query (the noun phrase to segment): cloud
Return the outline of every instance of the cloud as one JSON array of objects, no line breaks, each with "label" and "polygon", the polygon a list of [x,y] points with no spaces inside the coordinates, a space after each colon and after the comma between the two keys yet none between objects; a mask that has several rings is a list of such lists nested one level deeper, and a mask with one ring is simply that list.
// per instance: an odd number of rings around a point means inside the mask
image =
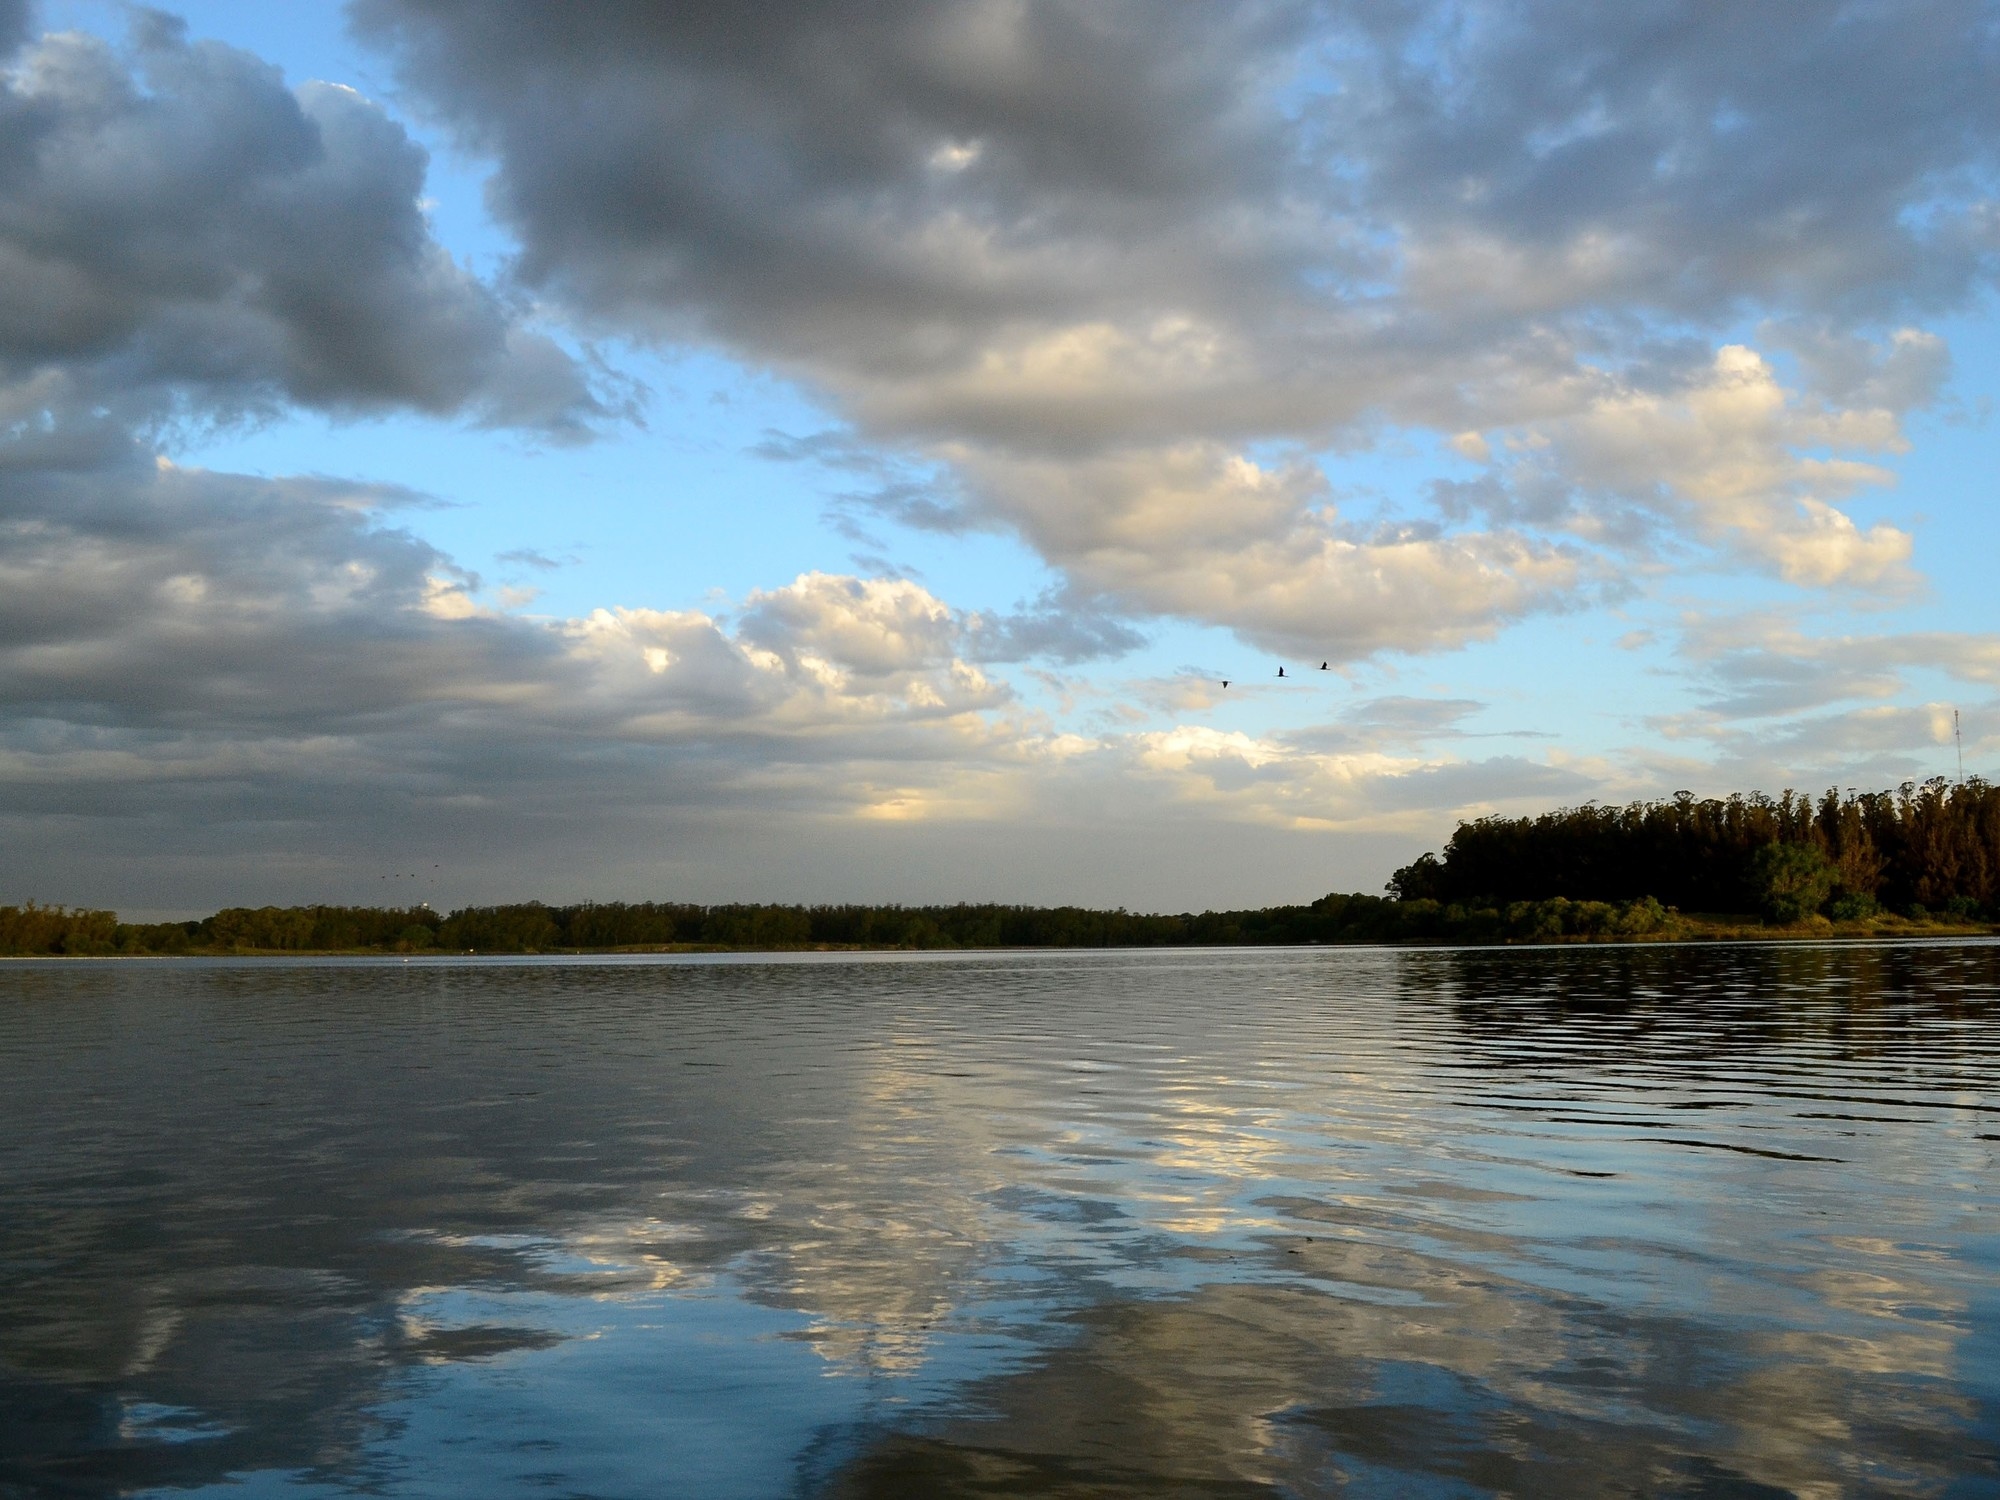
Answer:
[{"label": "cloud", "polygon": [[496,293],[458,265],[432,237],[420,203],[427,155],[378,105],[339,85],[311,82],[289,89],[273,66],[216,42],[189,43],[178,21],[145,13],[125,52],[77,32],[47,36],[15,55],[0,91],[0,395],[15,420],[34,407],[110,407],[130,420],[222,416],[302,404],[345,415],[405,408],[574,435],[603,412],[576,363],[547,336],[525,327]]},{"label": "cloud", "polygon": [[[1899,449],[1898,417],[1935,396],[1943,345],[1911,330],[1888,361],[1857,352],[1870,328],[1960,305],[1990,282],[2000,248],[1988,194],[2000,121],[1988,84],[2000,45],[1978,6],[1951,0],[1890,12],[1785,4],[1756,16],[1548,3],[1517,12],[1269,3],[1200,7],[951,0],[872,7],[865,16],[731,6],[550,8],[453,0],[356,0],[355,24],[396,56],[413,96],[495,161],[494,204],[524,244],[517,274],[590,325],[714,343],[811,383],[868,442],[946,469],[959,487],[887,484],[876,511],[913,525],[962,529],[980,517],[1014,528],[1086,596],[1139,616],[1178,616],[1347,657],[1443,648],[1578,600],[1592,576],[1553,547],[1717,549],[1807,590],[1908,587],[1912,539],[1891,524],[1857,525],[1840,499],[1886,477],[1873,457]],[[1446,533],[1372,547],[1324,528],[1322,497],[1296,478],[1327,447],[1365,445],[1381,425],[1433,430],[1478,463],[1505,430],[1543,440],[1512,496],[1448,495]],[[1763,357],[1725,338],[1749,314],[1808,369],[1807,396],[1784,393]]]},{"label": "cloud", "polygon": [[2000,111],[1986,85],[2000,42],[1977,1],[1830,8],[1796,0],[1744,12],[1696,6],[1607,8],[1571,1],[1455,15],[1426,4],[1362,12],[1368,39],[1353,69],[1369,85],[1358,107],[1372,197],[1395,204],[1417,256],[1410,275],[1431,305],[1463,315],[1561,314],[1581,304],[1631,307],[1703,321],[1730,319],[1746,305],[1887,318],[1951,303],[1990,278],[1995,247],[1979,177],[1993,165]]},{"label": "cloud", "polygon": [[1186,617],[1227,626],[1265,649],[1348,660],[1383,650],[1451,647],[1493,633],[1502,622],[1566,603],[1586,571],[1576,554],[1509,532],[1426,534],[1413,528],[1368,533],[1341,522],[1318,470],[1304,465],[1269,468],[1217,444],[1191,444],[1109,452],[1084,460],[1008,460],[968,448],[955,454],[971,485],[1088,595],[1112,600],[1128,612]]},{"label": "cloud", "polygon": [[1051,589],[1022,609],[1010,613],[980,612],[971,621],[970,649],[975,659],[991,662],[1042,660],[1071,666],[1100,658],[1121,656],[1146,644],[1146,636],[1103,608],[1102,602],[1077,597],[1074,591]]},{"label": "cloud", "polygon": [[[1662,719],[1657,725],[1667,748],[1651,748],[1633,757],[1630,775],[1650,786],[1699,785],[1715,793],[1754,787],[1774,792],[1786,787],[1816,789],[1835,786],[1873,790],[1957,773],[1951,702],[1879,703],[1749,724],[1699,712]],[[2000,703],[1987,699],[1961,705],[1969,773],[2000,743],[1990,727],[2000,722]],[[1676,746],[1685,752],[1674,760],[1666,753]]]},{"label": "cloud", "polygon": [[556,571],[576,561],[575,558],[553,558],[538,550],[531,548],[515,548],[495,554],[495,562],[543,572]]},{"label": "cloud", "polygon": [[[1286,734],[1286,743],[1301,749],[1322,751],[1356,747],[1429,746],[1465,738],[1462,721],[1486,709],[1488,705],[1477,700],[1386,695],[1351,703],[1327,724]],[[1516,731],[1526,737],[1536,737],[1533,731]]]},{"label": "cloud", "polygon": [[1851,454],[1904,452],[1901,413],[1935,389],[1932,376],[1911,392],[1906,367],[1935,364],[1942,345],[1930,336],[1906,329],[1896,335],[1886,356],[1866,362],[1867,378],[1841,378],[1849,399],[1901,399],[1902,405],[1832,407],[1802,400],[1781,386],[1769,362],[1745,345],[1724,345],[1709,365],[1657,390],[1607,379],[1603,391],[1577,412],[1504,434],[1462,434],[1460,451],[1471,438],[1491,471],[1484,483],[1446,485],[1438,495],[1447,512],[1477,509],[1515,521],[1528,518],[1646,555],[1674,536],[1714,541],[1794,585],[1900,591],[1911,587],[1912,536],[1885,522],[1863,529],[1831,502],[1863,489],[1894,485],[1895,473]]},{"label": "cloud", "polygon": [[851,814],[877,798],[887,766],[896,785],[924,787],[1034,735],[1009,714],[1010,691],[960,654],[963,619],[909,583],[810,575],[750,598],[739,631],[700,611],[615,609],[557,621],[516,616],[483,601],[475,580],[385,517],[369,496],[322,480],[265,480],[157,464],[13,488],[0,535],[0,813],[15,829],[84,818],[100,833],[136,817],[174,848],[220,809],[248,842],[305,826],[379,841],[475,814],[504,823],[623,805],[641,819],[762,806],[798,815]]},{"label": "cloud", "polygon": [[[490,201],[521,253],[493,283],[451,259],[424,218],[424,151],[380,104],[141,17],[123,48],[73,35],[30,41],[20,5],[0,4],[0,509],[0,815],[29,866],[75,849],[213,851],[220,868],[342,869],[416,836],[477,854],[488,894],[518,893],[524,860],[582,871],[843,868],[862,824],[1051,831],[1023,870],[1101,858],[1107,828],[1435,833],[1450,814],[1649,786],[1693,763],[1677,753],[1474,758],[1461,724],[1471,699],[1373,697],[1313,731],[1240,724],[1188,680],[1043,714],[1004,667],[1116,656],[1173,619],[1225,628],[1257,648],[1317,662],[1447,650],[1683,569],[1755,567],[1810,595],[1894,597],[1916,580],[1911,532],[1858,516],[1945,380],[1950,351],[1922,326],[1993,283],[1996,35],[1978,5],[1699,7],[1222,5],[913,0],[855,9],[356,0],[355,24],[396,58],[408,102],[493,165]],[[323,477],[257,478],[158,463],[211,423],[294,412],[413,412],[579,438],[620,411],[605,375],[548,334],[701,344],[805,383],[832,425],[757,451],[839,475],[844,524],[1009,530],[1056,570],[1054,586],[1008,611],[965,609],[889,568],[807,572],[708,609],[620,606],[537,619],[404,527],[410,495]],[[1810,753],[1805,724],[1869,766],[1917,758],[1919,668],[1994,681],[1991,643],[1972,635],[1702,636],[1681,657],[1695,701],[1660,733],[1730,776]],[[1360,512],[1340,466],[1389,435],[1439,456],[1430,503]]]},{"label": "cloud", "polygon": [[[111,879],[116,892],[147,888],[148,863],[170,890],[191,878],[240,898],[356,894],[357,873],[421,850],[457,871],[451,898],[515,896],[580,861],[557,885],[604,895],[606,871],[652,871],[703,847],[701,892],[793,867],[777,846],[803,842],[821,865],[880,825],[950,829],[961,844],[1002,828],[1021,871],[1152,836],[1162,818],[1290,835],[1335,829],[1407,838],[1438,820],[1437,795],[1503,800],[1548,780],[1507,761],[1451,766],[1417,742],[1448,729],[1466,705],[1374,702],[1355,711],[1361,743],[1329,748],[1217,728],[1187,714],[1083,735],[1030,708],[988,663],[1014,649],[1059,652],[1061,641],[1027,638],[1088,616],[1082,612],[993,615],[955,608],[910,579],[813,573],[746,595],[732,612],[610,607],[563,619],[510,613],[446,556],[396,524],[398,496],[321,478],[263,479],[133,459],[127,464],[9,481],[0,533],[0,823],[18,857],[49,881]],[[1136,875],[1122,891],[1182,903],[1207,899],[1189,870],[1170,879]],[[911,898],[922,889],[875,879],[868,891]]]},{"label": "cloud", "polygon": [[1124,775],[1150,785],[1178,808],[1283,828],[1334,831],[1429,830],[1437,825],[1439,808],[1449,808],[1461,816],[1544,807],[1553,799],[1595,792],[1603,781],[1579,768],[1509,756],[1473,760],[1422,754],[1405,745],[1396,750],[1359,744],[1337,749],[1303,749],[1294,743],[1199,724],[1118,737],[1104,751],[1124,764]]},{"label": "cloud", "polygon": [[90,476],[87,505],[67,486],[51,487],[41,508],[15,507],[0,550],[0,696],[17,717],[90,724],[108,733],[335,736],[426,730],[446,745],[463,729],[488,737],[482,755],[559,730],[650,744],[690,732],[784,738],[855,724],[944,719],[1004,704],[1008,694],[958,655],[961,618],[911,583],[807,574],[785,588],[751,594],[737,632],[703,612],[615,608],[556,622],[514,616],[481,601],[474,580],[423,541],[383,523],[366,498],[325,481],[256,479],[160,465],[156,471]]},{"label": "cloud", "polygon": [[739,626],[746,639],[816,671],[874,677],[931,667],[950,660],[962,629],[952,610],[915,583],[900,579],[856,579],[815,572],[802,576],[784,588],[752,593]]},{"label": "cloud", "polygon": [[1673,655],[1688,691],[1687,706],[1643,719],[1650,741],[1621,751],[1619,781],[1650,795],[1668,787],[1697,786],[1709,792],[1806,785],[1876,788],[1958,772],[1952,712],[1961,712],[1967,772],[1983,770],[2000,740],[2000,717],[1990,693],[2000,684],[2000,636],[1973,632],[1925,631],[1815,634],[1792,612],[1690,616]]},{"label": "cloud", "polygon": [[1728,721],[1788,716],[1856,699],[1886,700],[1904,693],[1913,673],[1937,673],[1965,684],[2000,687],[2000,635],[1933,631],[1811,635],[1785,615],[1756,614],[1712,617],[1689,622],[1678,651],[1703,694],[1702,711]]}]

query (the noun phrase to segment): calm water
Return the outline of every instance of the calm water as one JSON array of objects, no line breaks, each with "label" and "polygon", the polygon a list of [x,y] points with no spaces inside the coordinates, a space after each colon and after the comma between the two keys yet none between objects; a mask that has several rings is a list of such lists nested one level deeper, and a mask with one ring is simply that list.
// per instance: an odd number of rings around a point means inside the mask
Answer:
[{"label": "calm water", "polygon": [[2000,1495],[2000,946],[1905,946],[1492,952],[1315,950],[722,961],[48,964],[0,966],[0,1495],[880,1496]]}]

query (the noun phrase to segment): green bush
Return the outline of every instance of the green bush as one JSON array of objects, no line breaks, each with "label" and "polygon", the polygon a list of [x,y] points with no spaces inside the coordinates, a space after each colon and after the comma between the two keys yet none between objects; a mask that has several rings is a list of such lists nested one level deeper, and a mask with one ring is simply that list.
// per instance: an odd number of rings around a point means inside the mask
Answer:
[{"label": "green bush", "polygon": [[1800,843],[1771,843],[1760,848],[1752,859],[1750,876],[1752,895],[1760,912],[1769,921],[1786,924],[1797,923],[1820,912],[1832,897],[1837,880],[1836,869],[1815,845]]}]

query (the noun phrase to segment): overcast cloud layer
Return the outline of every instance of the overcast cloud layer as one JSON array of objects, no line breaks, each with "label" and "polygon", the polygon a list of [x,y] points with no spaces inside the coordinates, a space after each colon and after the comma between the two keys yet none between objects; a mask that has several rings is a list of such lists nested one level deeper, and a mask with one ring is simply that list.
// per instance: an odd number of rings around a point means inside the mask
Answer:
[{"label": "overcast cloud layer", "polygon": [[[175,907],[255,894],[380,896],[361,873],[433,862],[469,871],[458,895],[621,894],[958,895],[1184,902],[1273,899],[1345,836],[1357,867],[1411,852],[1452,813],[1811,771],[1895,778],[1944,732],[1909,690],[1918,667],[1991,695],[2000,643],[1975,631],[1898,631],[1875,618],[1927,588],[1911,525],[1866,513],[1953,368],[1940,321],[1982,306],[2000,262],[2000,18],[1991,4],[1229,4],[544,5],[526,0],[354,0],[350,19],[401,80],[386,104],[140,16],[126,42],[41,33],[19,4],[0,12],[0,666],[0,787],[9,891]],[[829,413],[824,433],[772,438],[771,455],[901,477],[860,493],[858,524],[1017,536],[1058,580],[1040,604],[1008,614],[962,608],[910,578],[814,570],[731,601],[619,601],[572,619],[509,610],[420,535],[423,497],[379,484],[212,473],[188,457],[206,433],[313,411],[344,420],[398,412],[579,445],[638,419],[629,384],[590,352],[596,340],[701,346],[799,382]],[[1624,757],[1481,750],[1462,727],[1478,700],[1396,694],[1337,707],[1318,725],[1253,731],[1215,722],[1216,681],[1119,678],[1116,657],[1168,623],[1220,627],[1250,648],[1347,668],[1419,658],[1708,578],[1750,578],[1780,602],[1752,615],[1689,621],[1677,658],[1696,695]],[[519,251],[499,280],[481,279],[434,236],[415,119],[490,166],[490,208]],[[1342,465],[1386,442],[1436,455],[1421,492],[1362,505]],[[1211,898],[1158,864],[1177,828],[1235,860]]]}]

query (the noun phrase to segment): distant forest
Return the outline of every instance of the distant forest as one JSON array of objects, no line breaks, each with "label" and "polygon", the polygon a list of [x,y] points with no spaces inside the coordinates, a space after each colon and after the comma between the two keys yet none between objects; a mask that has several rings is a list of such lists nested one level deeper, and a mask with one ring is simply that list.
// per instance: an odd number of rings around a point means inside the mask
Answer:
[{"label": "distant forest", "polygon": [[1941,778],[1889,792],[1761,795],[1698,800],[1685,791],[1670,799],[1616,807],[1584,806],[1526,818],[1485,818],[1459,825],[1440,857],[1427,854],[1394,874],[1388,888],[1399,900],[1489,905],[1557,898],[1617,901],[1647,896],[1685,912],[1752,913],[1784,923],[1822,914],[1836,921],[1865,919],[1883,911],[1914,917],[1994,918],[2000,898],[2000,789],[1976,778],[1954,785]]},{"label": "distant forest", "polygon": [[1860,931],[2000,920],[2000,790],[1975,779],[1954,786],[1939,780],[1886,792],[1696,800],[1691,794],[1621,807],[1584,806],[1526,818],[1485,818],[1460,824],[1440,856],[1428,853],[1392,876],[1387,896],[1334,893],[1306,905],[1176,915],[1005,905],[900,906],[643,903],[519,904],[436,911],[334,906],[233,908],[187,922],[124,923],[113,912],[35,905],[0,907],[0,955],[487,952],[492,953],[692,949],[1131,947],[1427,941],[1522,942],[1713,935],[1717,919]]},{"label": "distant forest", "polygon": [[1526,903],[1515,913],[1445,914],[1437,903],[1335,893],[1309,905],[1177,915],[1003,905],[871,906],[700,905],[668,903],[519,904],[468,908],[444,915],[422,907],[398,910],[328,906],[233,908],[187,923],[121,923],[113,912],[38,906],[0,907],[0,954],[139,955],[338,952],[429,952],[530,953],[667,949],[958,948],[1083,948],[1285,944],[1654,934],[1670,917],[1657,903]]}]

